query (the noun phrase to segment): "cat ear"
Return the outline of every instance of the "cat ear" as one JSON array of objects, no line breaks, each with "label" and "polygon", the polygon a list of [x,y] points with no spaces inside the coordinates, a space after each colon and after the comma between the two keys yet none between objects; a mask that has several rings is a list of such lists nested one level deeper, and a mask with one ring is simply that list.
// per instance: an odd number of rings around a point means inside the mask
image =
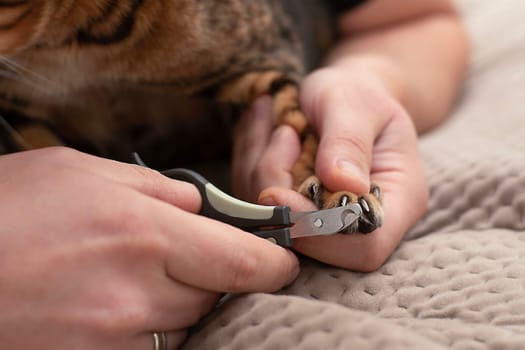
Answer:
[{"label": "cat ear", "polygon": [[44,16],[47,1],[31,0],[25,1],[0,1],[0,55],[11,55],[35,42],[41,31],[43,31],[42,24],[46,22]]}]

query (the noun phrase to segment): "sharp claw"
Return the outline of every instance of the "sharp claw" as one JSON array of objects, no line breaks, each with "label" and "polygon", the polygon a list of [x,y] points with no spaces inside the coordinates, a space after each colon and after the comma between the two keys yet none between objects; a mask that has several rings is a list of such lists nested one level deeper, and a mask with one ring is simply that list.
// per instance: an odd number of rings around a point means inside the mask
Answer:
[{"label": "sharp claw", "polygon": [[347,195],[343,195],[340,200],[340,206],[344,206],[348,205],[349,201],[349,197]]},{"label": "sharp claw", "polygon": [[306,189],[305,193],[314,203],[319,208],[323,208],[323,193],[324,189],[321,184],[317,181],[313,180],[310,180],[310,183]]},{"label": "sharp claw", "polygon": [[371,188],[370,193],[379,200],[381,201],[381,190],[379,186],[375,186],[375,185]]},{"label": "sharp claw", "polygon": [[360,206],[362,207],[363,211],[368,213],[370,212],[370,208],[367,201],[364,198],[360,198],[359,201]]},{"label": "sharp claw", "polygon": [[319,188],[318,184],[315,184],[315,183],[311,185],[309,189],[310,195],[310,196],[312,199],[315,198],[315,197],[318,192],[318,188]]}]

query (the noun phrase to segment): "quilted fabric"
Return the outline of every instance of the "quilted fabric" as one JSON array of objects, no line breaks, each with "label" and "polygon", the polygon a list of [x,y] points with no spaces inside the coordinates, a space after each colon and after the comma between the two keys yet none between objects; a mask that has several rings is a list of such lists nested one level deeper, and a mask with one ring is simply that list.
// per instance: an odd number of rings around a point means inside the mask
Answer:
[{"label": "quilted fabric", "polygon": [[226,302],[204,321],[188,340],[186,349],[506,349],[525,349],[525,23],[522,18],[525,8],[525,2],[518,0],[485,1],[481,0],[457,0],[473,44],[472,68],[462,98],[452,116],[442,127],[422,139],[420,143],[431,188],[430,208],[427,215],[407,234],[406,238],[386,264],[376,272],[365,274],[352,272],[326,266],[310,260],[304,261],[300,277],[290,286],[277,294],[254,294],[237,296]]}]

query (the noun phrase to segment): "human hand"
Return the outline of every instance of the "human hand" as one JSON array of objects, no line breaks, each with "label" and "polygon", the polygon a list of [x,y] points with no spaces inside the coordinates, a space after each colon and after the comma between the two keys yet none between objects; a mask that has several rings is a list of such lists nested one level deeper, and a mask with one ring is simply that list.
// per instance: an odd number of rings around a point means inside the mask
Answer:
[{"label": "human hand", "polygon": [[276,291],[297,275],[297,261],[291,252],[227,225],[193,214],[200,209],[200,197],[194,185],[169,179],[150,169],[98,158],[63,148],[54,148],[8,155],[0,157],[0,211],[2,219],[0,234],[0,342],[5,349],[105,349],[148,350],[153,348],[152,332],[166,331],[170,350],[182,342],[186,329],[212,308],[221,292]]},{"label": "human hand", "polygon": [[[375,270],[389,257],[406,232],[426,210],[428,199],[428,191],[423,167],[418,153],[417,136],[411,119],[399,103],[390,96],[377,77],[363,69],[355,70],[348,67],[332,67],[319,70],[305,79],[301,91],[302,107],[320,138],[316,164],[316,174],[330,191],[347,190],[358,194],[367,192],[372,182],[379,185],[383,191],[384,226],[369,234],[334,235],[327,237],[314,237],[295,240],[294,247],[297,251],[324,262],[345,268],[366,271]],[[267,97],[256,102],[252,111],[243,117],[236,140],[233,165],[237,194],[249,199],[257,198],[261,204],[283,204],[291,206],[293,210],[314,210],[316,206],[304,197],[289,189],[292,183],[291,169],[300,152],[300,143],[293,131],[287,127],[281,127],[271,134],[271,108]]]}]

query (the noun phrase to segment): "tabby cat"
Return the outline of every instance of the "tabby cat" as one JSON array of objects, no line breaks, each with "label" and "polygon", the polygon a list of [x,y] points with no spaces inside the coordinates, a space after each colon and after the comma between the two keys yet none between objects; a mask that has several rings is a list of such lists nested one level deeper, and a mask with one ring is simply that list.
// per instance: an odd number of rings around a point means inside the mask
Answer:
[{"label": "tabby cat", "polygon": [[189,100],[188,96],[243,106],[249,105],[257,96],[268,93],[273,94],[276,125],[287,124],[293,127],[301,137],[303,144],[302,154],[293,171],[296,189],[313,200],[320,208],[343,205],[350,201],[360,203],[366,215],[349,231],[369,232],[381,225],[382,217],[379,188],[374,186],[369,193],[358,196],[349,192],[328,193],[313,174],[317,140],[300,109],[298,101],[298,84],[306,72],[314,66],[334,37],[335,15],[340,11],[355,5],[362,1],[306,0],[2,0],[0,4],[0,123],[3,127],[3,145],[11,151],[57,145],[67,145],[89,152],[118,159],[138,149],[149,148],[157,155],[168,152],[179,139],[173,131],[201,116],[207,116],[207,121],[200,123],[192,138],[204,142],[209,135],[204,132],[216,133],[210,106],[225,110],[214,103]]}]

